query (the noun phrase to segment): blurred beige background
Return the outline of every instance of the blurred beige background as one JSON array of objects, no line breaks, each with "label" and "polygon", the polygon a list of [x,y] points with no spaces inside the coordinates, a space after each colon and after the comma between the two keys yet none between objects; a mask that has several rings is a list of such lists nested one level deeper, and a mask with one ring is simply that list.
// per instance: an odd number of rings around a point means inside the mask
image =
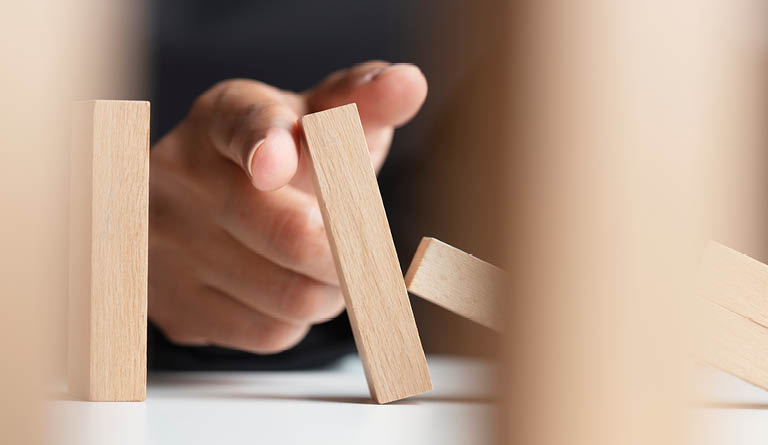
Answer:
[{"label": "blurred beige background", "polygon": [[[681,277],[668,271],[690,266],[698,240],[712,238],[768,262],[766,155],[768,47],[768,2],[762,0],[661,2],[555,1],[467,3],[466,10],[436,12],[437,29],[470,26],[476,41],[437,40],[419,43],[429,50],[453,52],[460,59],[479,46],[496,45],[497,56],[480,64],[461,95],[445,108],[445,129],[431,138],[441,160],[426,167],[423,188],[413,191],[442,239],[489,261],[513,266],[518,279],[505,297],[511,331],[502,345],[496,335],[426,303],[414,303],[426,349],[435,352],[458,352],[489,357],[501,348],[507,366],[501,376],[505,405],[500,437],[515,443],[612,443],[625,431],[640,431],[634,443],[659,443],[659,435],[679,428],[678,393],[674,342],[656,351],[678,318],[655,317],[658,303],[676,315]],[[5,65],[0,74],[3,101],[0,172],[3,206],[0,346],[6,354],[0,377],[8,401],[0,409],[0,430],[11,434],[7,443],[31,443],[39,433],[34,401],[43,398],[40,384],[47,375],[64,375],[66,352],[66,268],[68,180],[69,106],[77,98],[143,98],[142,2],[120,2],[31,0],[6,4],[0,19]],[[626,400],[640,400],[638,417],[629,417]],[[649,382],[672,391],[639,392]]]},{"label": "blurred beige background", "polygon": [[4,355],[0,373],[0,391],[4,395],[0,413],[0,426],[4,443],[35,443],[41,439],[37,402],[41,400],[50,376],[63,376],[66,357],[66,313],[68,218],[68,174],[71,102],[81,98],[128,98],[141,93],[141,41],[137,38],[142,12],[140,2],[103,2],[92,0],[60,1],[32,0],[22,2],[6,2],[0,15],[0,28],[4,65],[0,73],[0,93],[2,97],[0,144],[0,189],[3,195],[0,268],[3,272],[0,288],[3,306],[0,317],[0,346]]}]

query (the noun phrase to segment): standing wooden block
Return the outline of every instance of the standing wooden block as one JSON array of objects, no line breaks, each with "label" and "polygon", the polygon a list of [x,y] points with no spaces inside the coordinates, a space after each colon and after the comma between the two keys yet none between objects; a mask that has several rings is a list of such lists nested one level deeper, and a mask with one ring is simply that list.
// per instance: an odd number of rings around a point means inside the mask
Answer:
[{"label": "standing wooden block", "polygon": [[498,299],[506,280],[504,271],[471,255],[433,238],[424,237],[421,242],[406,274],[405,281],[408,290],[426,300],[487,327],[500,331],[502,326],[499,318]]},{"label": "standing wooden block", "polygon": [[432,384],[399,264],[356,105],[350,104],[344,106],[304,116],[301,120],[305,142],[314,172],[314,183],[356,343],[364,368],[372,398],[379,403],[386,403],[431,390]]},{"label": "standing wooden block", "polygon": [[132,101],[92,101],[76,103],[73,110],[73,125],[71,163],[69,318],[69,392],[76,397],[94,401],[140,401],[146,398],[146,339],[147,317],[149,135],[149,103]]},{"label": "standing wooden block", "polygon": [[768,266],[747,256],[713,241],[707,248],[702,265],[700,276],[699,291],[704,300],[699,306],[704,329],[700,345],[700,355],[704,361],[755,385],[768,389]]}]

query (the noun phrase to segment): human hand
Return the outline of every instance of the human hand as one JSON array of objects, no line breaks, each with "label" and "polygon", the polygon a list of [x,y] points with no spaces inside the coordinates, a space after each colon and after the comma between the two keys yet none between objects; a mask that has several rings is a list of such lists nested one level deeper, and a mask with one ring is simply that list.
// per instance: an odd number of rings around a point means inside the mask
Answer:
[{"label": "human hand", "polygon": [[413,65],[378,62],[365,63],[332,74],[312,90],[302,93],[287,92],[253,80],[238,79],[221,82],[197,98],[185,120],[156,143],[151,153],[149,264],[149,317],[174,343],[190,345],[217,345],[261,353],[275,353],[292,347],[304,337],[311,325],[338,316],[344,306],[326,234],[311,183],[311,172],[306,156],[300,155],[298,120],[299,116],[356,101],[375,169],[379,169],[387,154],[395,128],[413,118],[426,98],[427,84],[423,74]]}]

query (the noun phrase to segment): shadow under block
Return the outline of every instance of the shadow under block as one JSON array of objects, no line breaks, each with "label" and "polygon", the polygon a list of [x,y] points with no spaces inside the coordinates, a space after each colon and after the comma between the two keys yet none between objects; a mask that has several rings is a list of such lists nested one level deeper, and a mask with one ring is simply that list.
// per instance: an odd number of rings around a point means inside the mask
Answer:
[{"label": "shadow under block", "polygon": [[364,368],[372,398],[378,403],[386,403],[431,390],[432,383],[407,293],[362,127],[355,103],[304,116],[301,120],[305,142],[313,170],[314,183],[356,343]]},{"label": "shadow under block", "polygon": [[424,237],[421,241],[406,274],[405,281],[407,289],[414,294],[437,305],[489,328],[501,331],[501,321],[499,317],[498,300],[506,278],[504,271],[490,264],[434,238]]},{"label": "shadow under block", "polygon": [[75,103],[73,110],[73,121],[70,181],[69,349],[68,356],[69,391],[74,397],[94,401],[143,401],[146,396],[146,360],[148,237],[149,124],[150,108],[149,102],[133,101],[90,101]]},{"label": "shadow under block", "polygon": [[701,319],[704,324],[704,341],[700,342],[700,355],[703,360],[713,366],[723,370],[764,389],[768,389],[768,266],[743,254],[717,243],[712,242],[707,248],[701,268],[699,293],[705,301],[698,306],[702,311]]}]

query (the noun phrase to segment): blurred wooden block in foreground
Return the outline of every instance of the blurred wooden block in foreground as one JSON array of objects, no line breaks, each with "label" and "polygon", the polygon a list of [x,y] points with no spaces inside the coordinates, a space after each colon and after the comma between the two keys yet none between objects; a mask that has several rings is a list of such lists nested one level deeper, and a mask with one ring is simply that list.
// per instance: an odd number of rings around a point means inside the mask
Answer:
[{"label": "blurred wooden block in foreground", "polygon": [[68,353],[69,391],[74,397],[95,401],[140,401],[146,398],[146,362],[148,226],[149,132],[150,104],[142,101],[99,101],[77,102],[73,109],[73,121],[70,182],[69,348]]},{"label": "blurred wooden block in foreground", "polygon": [[301,120],[304,140],[313,170],[314,183],[357,347],[361,358],[372,397],[377,403],[385,403],[432,390],[432,383],[404,282],[360,119],[355,103],[304,116]]},{"label": "blurred wooden block in foreground", "polygon": [[706,300],[700,305],[703,333],[699,346],[701,358],[709,364],[762,388],[768,390],[768,266],[743,254],[713,241],[707,248],[702,265],[700,280],[700,295]]},{"label": "blurred wooden block in foreground", "polygon": [[499,315],[498,300],[506,279],[505,271],[434,238],[424,237],[421,241],[405,277],[406,287],[412,293],[439,306],[494,330],[501,331],[502,327]]}]

